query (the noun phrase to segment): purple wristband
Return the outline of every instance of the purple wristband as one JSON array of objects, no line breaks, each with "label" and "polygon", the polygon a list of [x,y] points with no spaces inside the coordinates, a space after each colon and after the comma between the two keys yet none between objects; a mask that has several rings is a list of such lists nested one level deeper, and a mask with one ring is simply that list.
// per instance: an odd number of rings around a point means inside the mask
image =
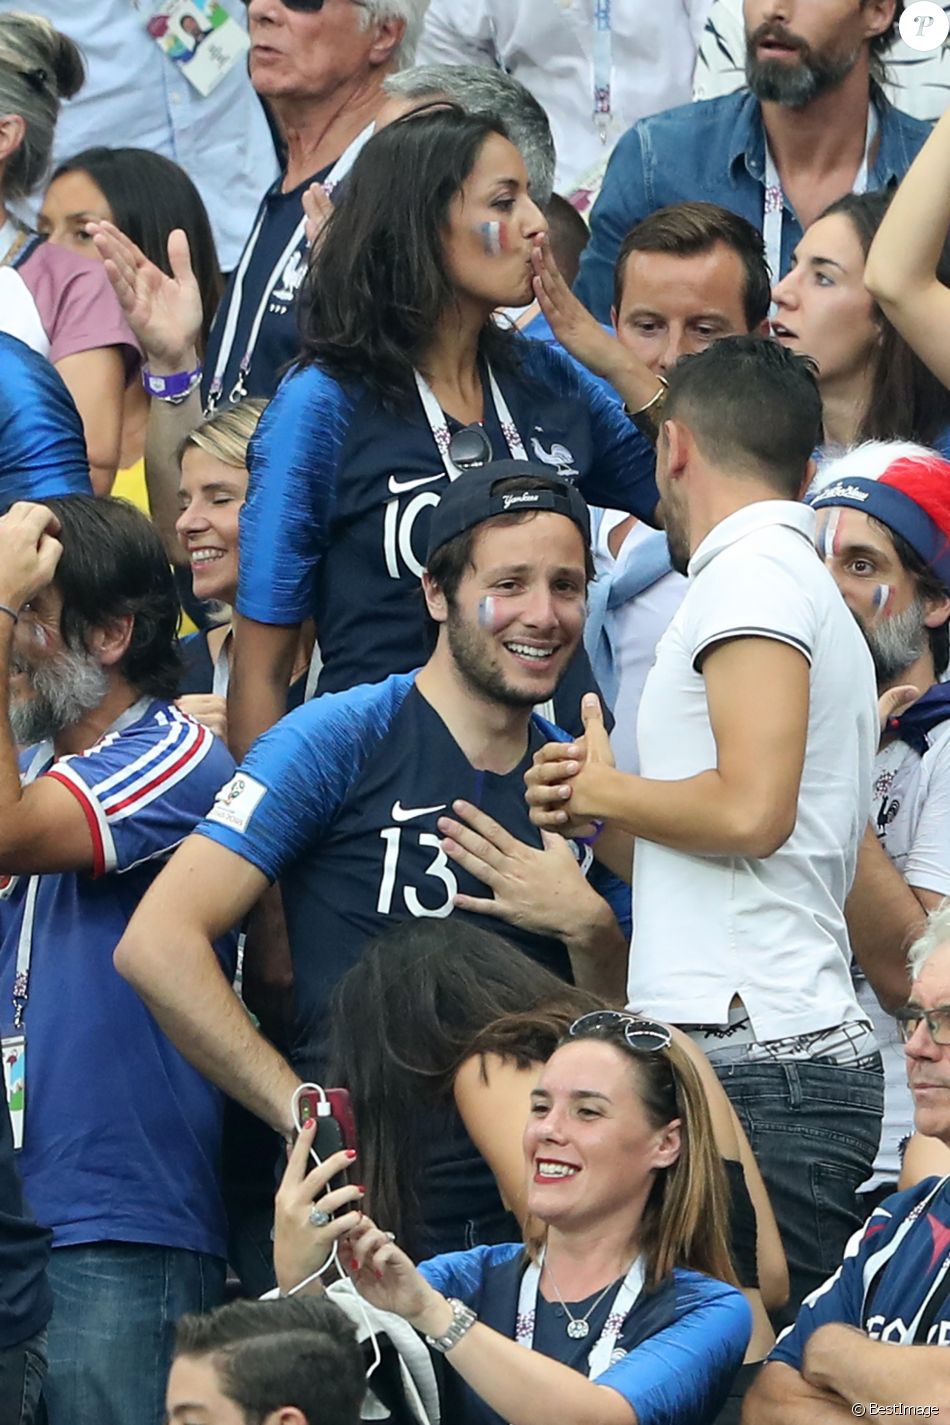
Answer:
[{"label": "purple wristband", "polygon": [[142,366],[141,373],[143,386],[150,397],[175,403],[181,403],[194,391],[200,382],[202,374],[202,368],[200,364],[193,370],[164,376],[153,375],[146,364]]},{"label": "purple wristband", "polygon": [[577,843],[586,846],[591,847],[595,844],[605,828],[606,823],[602,820],[594,818],[593,822],[595,829],[591,835],[586,837],[577,837],[573,838]]}]

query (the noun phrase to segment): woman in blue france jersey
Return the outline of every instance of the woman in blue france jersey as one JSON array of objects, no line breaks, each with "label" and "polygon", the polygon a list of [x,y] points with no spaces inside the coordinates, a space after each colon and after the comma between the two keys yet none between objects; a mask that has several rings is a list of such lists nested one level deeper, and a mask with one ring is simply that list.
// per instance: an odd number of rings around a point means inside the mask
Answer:
[{"label": "woman in blue france jersey", "polygon": [[[451,1400],[444,1417],[462,1425],[681,1425],[705,1425],[715,1419],[739,1367],[750,1335],[750,1310],[734,1285],[727,1243],[726,1189],[705,1098],[695,1067],[664,1025],[609,1009],[576,1019],[538,1077],[523,1138],[528,1218],[524,1242],[437,1256],[415,1267],[389,1234],[355,1211],[353,1187],[324,1191],[330,1174],[340,1166],[333,1157],[304,1180],[314,1196],[311,1235],[326,1245],[297,1260],[284,1249],[281,1213],[277,1217],[275,1260],[282,1291],[299,1287],[338,1237],[340,1258],[361,1293],[375,1306],[401,1316],[448,1358]],[[310,1123],[294,1150],[298,1171],[314,1133]]]},{"label": "woman in blue france jersey", "polygon": [[[624,508],[652,522],[657,498],[652,450],[616,403],[561,353],[500,326],[495,310],[525,305],[533,297],[531,253],[546,237],[546,222],[529,191],[523,160],[498,122],[443,104],[391,124],[366,144],[315,250],[301,302],[303,356],[278,389],[250,449],[250,488],[242,524],[231,720],[233,741],[241,749],[279,716],[298,624],[313,614],[324,659],[318,691],[335,691],[415,668],[425,657],[419,584],[432,508],[467,463],[509,458],[539,461],[575,481],[589,501]],[[474,440],[475,458],[462,452]]]}]

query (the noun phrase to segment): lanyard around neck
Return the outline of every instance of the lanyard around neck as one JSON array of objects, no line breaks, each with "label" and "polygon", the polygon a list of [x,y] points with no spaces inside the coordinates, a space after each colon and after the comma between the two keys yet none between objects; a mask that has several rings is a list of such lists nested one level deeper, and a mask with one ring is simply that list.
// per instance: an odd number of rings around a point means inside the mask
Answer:
[{"label": "lanyard around neck", "polygon": [[[640,1256],[631,1265],[618,1292],[602,1330],[587,1356],[587,1375],[594,1380],[611,1366],[619,1335],[627,1316],[640,1295],[645,1282],[645,1269]],[[515,1338],[517,1343],[531,1349],[534,1339],[538,1293],[544,1255],[543,1250],[537,1262],[530,1264],[522,1276],[518,1303]]]},{"label": "lanyard around neck", "polygon": [[[223,390],[224,375],[231,357],[242,306],[245,278],[257,245],[267,212],[265,201],[236,270],[225,317],[223,332],[207,401],[207,414],[213,414],[219,404]],[[247,394],[245,382],[250,369],[259,333],[275,286],[282,272],[304,240],[307,219],[303,214],[270,273],[264,287],[249,333],[235,383],[228,397],[229,403],[235,404]],[[376,125],[374,120],[364,128],[349,145],[320,185],[329,196],[349,172],[362,148],[373,134]]]},{"label": "lanyard around neck", "polygon": [[602,143],[606,143],[611,120],[612,54],[611,0],[594,0],[593,61],[593,118]]},{"label": "lanyard around neck", "polygon": [[[415,382],[426,417],[441,457],[446,475],[452,482],[464,473],[451,458],[449,451],[451,436],[445,416],[429,384],[420,373],[415,371]],[[513,460],[524,461],[528,458],[519,432],[491,368],[487,365],[489,391],[499,425]]]},{"label": "lanyard around neck", "polygon": [[[785,197],[773,155],[766,134],[765,139],[765,187],[763,229],[766,257],[774,285],[782,278],[782,233]],[[869,103],[864,155],[851,191],[855,194],[864,194],[868,189],[871,151],[879,129],[879,121],[876,108]]]}]

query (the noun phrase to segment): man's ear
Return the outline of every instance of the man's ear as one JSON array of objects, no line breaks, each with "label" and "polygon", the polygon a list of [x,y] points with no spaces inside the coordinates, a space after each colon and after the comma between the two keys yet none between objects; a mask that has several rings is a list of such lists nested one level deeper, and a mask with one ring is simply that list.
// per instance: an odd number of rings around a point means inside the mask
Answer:
[{"label": "man's ear", "polygon": [[448,600],[440,587],[425,570],[422,576],[422,586],[428,612],[432,619],[439,624],[446,623],[448,615]]},{"label": "man's ear", "polygon": [[128,649],[131,640],[134,623],[134,615],[126,615],[111,620],[93,631],[87,642],[88,650],[95,656],[102,667],[107,668],[119,663]]},{"label": "man's ear", "polygon": [[24,119],[19,114],[7,114],[0,117],[0,165],[9,159],[20,147],[25,137],[26,127]]},{"label": "man's ear", "polygon": [[950,618],[950,596],[946,596],[940,599],[929,599],[925,601],[924,625],[928,628],[936,629],[944,625]]},{"label": "man's ear", "polygon": [[665,444],[665,475],[667,479],[674,480],[681,477],[684,472],[694,445],[692,436],[687,427],[675,418],[664,420],[661,429]]},{"label": "man's ear", "polygon": [[376,67],[388,64],[404,38],[406,30],[406,20],[388,16],[371,21],[375,35],[368,54],[369,62]]},{"label": "man's ear", "polygon": [[890,28],[894,20],[896,9],[896,0],[870,0],[862,7],[865,12],[865,39],[872,40],[886,33]]},{"label": "man's ear", "polygon": [[749,334],[761,337],[768,337],[771,333],[771,326],[768,316]]}]

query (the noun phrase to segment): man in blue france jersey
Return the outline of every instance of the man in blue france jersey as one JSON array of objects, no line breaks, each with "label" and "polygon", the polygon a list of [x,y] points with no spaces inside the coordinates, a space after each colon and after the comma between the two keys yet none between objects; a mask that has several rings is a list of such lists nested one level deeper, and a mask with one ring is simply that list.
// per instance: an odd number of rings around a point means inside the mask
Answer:
[{"label": "man in blue france jersey", "polygon": [[[950,1345],[950,1178],[931,1177],[884,1200],[848,1244],[842,1264],[834,1276],[805,1299],[796,1322],[780,1338],[747,1399],[743,1425],[832,1425],[861,1416],[928,1415],[940,1418],[950,1413],[950,1351],[942,1349]],[[898,1012],[917,1131],[950,1147],[950,902],[929,916],[927,926],[910,951],[911,993],[907,1005]]]},{"label": "man in blue france jersey", "polygon": [[[447,492],[433,520],[424,589],[428,614],[437,629],[436,648],[422,670],[310,701],[260,738],[200,829],[175,856],[138,911],[115,957],[119,969],[139,989],[170,1036],[203,1072],[277,1127],[290,1128],[290,1096],[301,1074],[320,1068],[325,1007],[332,988],[370,940],[399,919],[461,915],[502,931],[511,942],[558,973],[607,992],[621,991],[625,952],[613,912],[587,881],[589,848],[538,836],[528,818],[522,778],[548,727],[531,710],[552,693],[582,634],[589,563],[587,508],[571,485],[553,478],[499,477],[538,468],[507,462],[467,475]],[[290,1068],[253,1029],[231,996],[209,948],[213,939],[247,912],[270,882],[280,879],[294,963],[296,1028]]]},{"label": "man in blue france jersey", "polygon": [[[46,1397],[51,1424],[159,1425],[173,1319],[215,1303],[224,1288],[225,1231],[217,1182],[221,1111],[220,1096],[177,1052],[112,965],[112,952],[130,916],[164,860],[205,813],[234,764],[223,745],[171,703],[177,684],[177,598],[159,538],[147,518],[124,502],[76,494],[39,504],[17,503],[0,521],[0,1031],[10,1113],[27,1200],[54,1243],[48,1272],[53,1295]],[[234,944],[221,943],[227,974],[233,968]]]}]

